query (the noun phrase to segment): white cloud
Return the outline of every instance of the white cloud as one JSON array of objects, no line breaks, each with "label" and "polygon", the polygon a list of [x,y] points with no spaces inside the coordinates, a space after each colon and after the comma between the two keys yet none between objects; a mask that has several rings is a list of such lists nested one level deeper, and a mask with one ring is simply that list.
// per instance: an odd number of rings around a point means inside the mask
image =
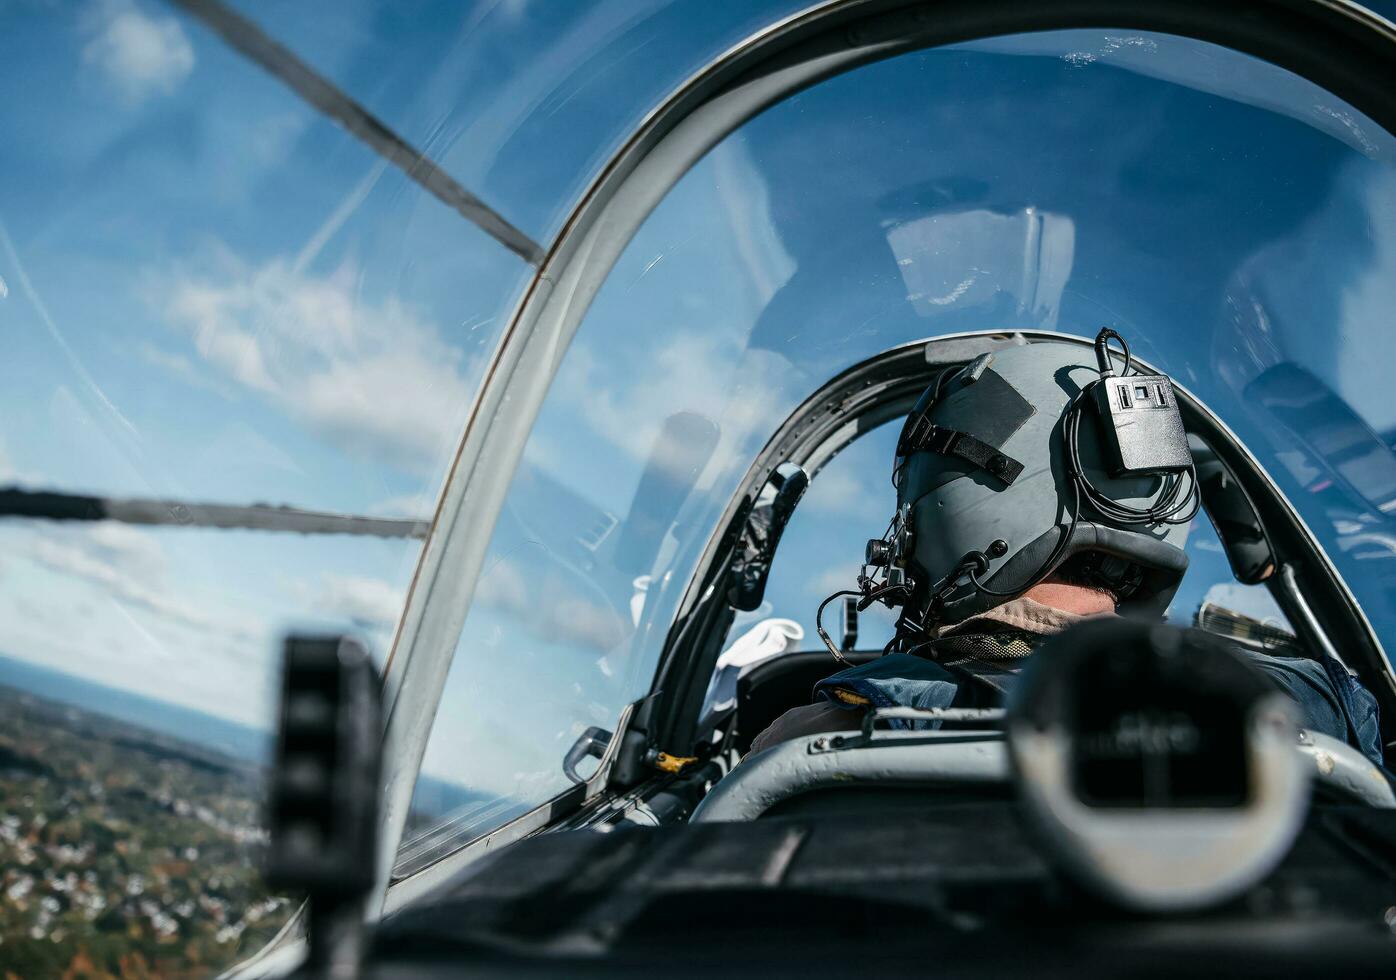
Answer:
[{"label": "white cloud", "polygon": [[[541,800],[565,787],[559,763],[587,724],[613,726],[621,703],[631,698],[621,677],[635,667],[620,656],[633,629],[629,619],[577,576],[550,562],[546,549],[528,544],[489,564],[482,575],[456,662],[471,669],[452,669],[423,759],[424,773],[515,799]],[[461,746],[493,745],[490,752],[462,752]]]},{"label": "white cloud", "polygon": [[[696,484],[702,486],[733,463],[748,463],[752,446],[747,444],[755,431],[763,439],[779,422],[793,372],[787,360],[771,351],[733,349],[730,340],[706,331],[674,331],[672,341],[637,361],[634,371],[617,371],[614,353],[599,354],[583,340],[570,351],[552,397],[567,410],[570,425],[581,420],[589,438],[598,437],[639,463],[648,459],[655,449],[664,420],[681,410],[710,419],[718,426],[719,442]],[[675,460],[683,470],[693,461]],[[594,443],[586,441],[587,453],[593,452]]]},{"label": "white cloud", "polygon": [[192,386],[212,391],[226,398],[234,397],[233,391],[226,385],[215,379],[203,370],[190,358],[178,352],[167,350],[147,342],[139,346],[139,355],[144,361],[184,381]]},{"label": "white cloud", "polygon": [[113,522],[101,522],[74,530],[73,538],[86,544],[88,550],[93,557],[119,572],[150,579],[163,577],[167,567],[165,555],[157,542],[148,534],[130,526]]},{"label": "white cloud", "polygon": [[376,501],[364,509],[369,514],[391,517],[402,517],[429,520],[433,517],[436,504],[435,495],[424,492],[418,492],[393,496]]},{"label": "white cloud", "polygon": [[[520,561],[504,557],[491,565],[481,577],[474,602],[505,614],[516,629],[549,643],[565,644],[604,653],[615,649],[629,634],[632,624],[603,601],[582,594],[575,583],[552,569],[525,570]],[[517,640],[517,634],[507,639]]]},{"label": "white cloud", "polygon": [[[1353,338],[1338,346],[1338,368],[1342,394],[1357,412],[1379,432],[1396,428],[1396,409],[1389,388],[1389,367],[1396,359],[1396,318],[1396,229],[1386,217],[1396,213],[1396,178],[1387,167],[1370,177],[1360,193],[1370,219],[1366,224],[1366,235],[1370,238],[1372,254],[1362,271],[1350,271],[1342,293],[1342,315],[1327,343],[1332,343],[1334,337]],[[1349,219],[1350,211],[1342,208],[1332,225]],[[1342,232],[1335,227],[1327,229],[1335,242]],[[1359,168],[1354,164],[1349,171],[1358,174]]]},{"label": "white cloud", "polygon": [[190,337],[199,356],[225,378],[271,401],[314,432],[342,448],[416,472],[436,473],[454,446],[473,390],[463,352],[442,340],[436,328],[395,296],[373,303],[356,295],[357,269],[348,262],[327,278],[298,272],[293,263],[279,258],[255,267],[225,254],[218,270],[202,276],[181,275],[161,287],[160,305],[167,320]]},{"label": "white cloud", "polygon": [[168,16],[152,16],[142,12],[131,0],[101,0],[94,4],[84,22],[89,39],[82,51],[83,63],[101,72],[104,81],[128,104],[137,104],[158,93],[168,94],[187,78],[195,64],[194,49],[178,21]]},{"label": "white cloud", "polygon": [[806,587],[807,594],[824,598],[838,591],[857,589],[857,577],[860,567],[859,563],[855,561],[841,565],[824,569],[809,580]]},{"label": "white cloud", "polygon": [[837,459],[815,476],[799,506],[807,512],[852,520],[862,518],[875,518],[890,510],[890,492],[885,472],[854,471],[850,468],[839,466]]},{"label": "white cloud", "polygon": [[144,533],[124,525],[103,522],[92,525],[57,528],[31,538],[26,557],[54,572],[94,585],[114,601],[146,612],[173,625],[234,639],[258,639],[263,632],[234,619],[210,614],[203,606],[180,597],[178,586],[168,580],[166,557],[155,540]]},{"label": "white cloud", "polygon": [[327,575],[314,608],[322,612],[343,617],[362,628],[379,630],[395,628],[405,603],[404,589],[385,580],[363,576]]},{"label": "white cloud", "polygon": [[32,477],[22,472],[14,466],[11,458],[2,440],[0,440],[0,485],[11,484],[19,484],[32,482]]},{"label": "white cloud", "polygon": [[1006,214],[981,209],[936,213],[895,226],[887,234],[912,305],[921,316],[929,317],[948,307],[962,308],[997,304],[1004,295],[1015,300],[1018,314],[1031,316],[1040,326],[1055,326],[1062,297],[1074,263],[1075,229],[1071,218],[1030,208]]},{"label": "white cloud", "polygon": [[0,591],[0,652],[116,687],[250,724],[264,726],[270,722],[275,672],[270,656],[277,642],[270,621],[238,606],[235,591],[201,589],[187,567],[179,567],[154,533],[106,522],[88,525],[11,525],[0,529],[10,567],[5,589]]},{"label": "white cloud", "polygon": [[796,264],[785,248],[771,214],[769,185],[765,173],[755,161],[745,140],[724,140],[712,153],[715,189],[730,229],[734,247],[750,280],[760,307],[764,308],[779,289],[787,283],[796,270]]},{"label": "white cloud", "polygon": [[[1231,327],[1215,333],[1210,357],[1224,381],[1239,392],[1263,372],[1285,362],[1303,367],[1329,386],[1372,428],[1381,433],[1396,427],[1396,400],[1389,396],[1388,367],[1396,356],[1396,330],[1392,329],[1396,295],[1396,230],[1387,218],[1396,208],[1396,178],[1389,167],[1375,168],[1365,159],[1354,159],[1335,172],[1328,199],[1297,228],[1256,251],[1236,271],[1226,289],[1232,309]],[[1319,475],[1298,450],[1276,452],[1299,481],[1308,482]],[[1352,235],[1355,220],[1363,229],[1362,235]]]}]

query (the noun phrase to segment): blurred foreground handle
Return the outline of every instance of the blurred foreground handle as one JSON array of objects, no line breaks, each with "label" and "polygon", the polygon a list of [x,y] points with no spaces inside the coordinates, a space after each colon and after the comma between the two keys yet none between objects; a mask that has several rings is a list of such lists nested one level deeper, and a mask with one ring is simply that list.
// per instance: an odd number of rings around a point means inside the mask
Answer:
[{"label": "blurred foreground handle", "polygon": [[342,978],[357,976],[363,947],[364,900],[374,884],[377,804],[380,781],[382,723],[379,676],[365,647],[350,638],[289,636],[284,643],[281,716],[270,798],[270,846],[265,877],[273,887],[306,894],[309,902],[309,957],[305,965],[306,975]]},{"label": "blurred foreground handle", "polygon": [[1147,914],[1194,912],[1235,899],[1270,874],[1287,855],[1308,810],[1312,766],[1296,751],[1296,706],[1224,639],[1200,631],[1110,617],[1079,624],[1045,642],[1022,673],[1008,708],[1007,741],[1026,815],[1058,869],[1110,902]]}]

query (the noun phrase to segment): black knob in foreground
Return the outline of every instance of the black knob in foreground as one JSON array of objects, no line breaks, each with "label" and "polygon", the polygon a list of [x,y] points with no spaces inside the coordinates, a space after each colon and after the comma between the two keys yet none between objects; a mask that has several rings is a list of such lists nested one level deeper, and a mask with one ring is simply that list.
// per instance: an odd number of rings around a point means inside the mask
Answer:
[{"label": "black knob in foreground", "polygon": [[376,837],[382,727],[379,676],[366,650],[354,640],[341,637],[290,637],[284,645],[282,708],[269,805],[270,844],[265,875],[271,886],[305,894],[309,900],[311,948],[307,968],[310,973],[350,975],[357,969],[364,900],[374,884],[376,869]]},{"label": "black knob in foreground", "polygon": [[1197,630],[1110,620],[1083,624],[1056,637],[1037,653],[1016,690],[1007,724],[1009,747],[1024,803],[1049,853],[1060,869],[1112,901],[1145,911],[1174,911],[1200,907],[1231,898],[1269,873],[1288,851],[1307,807],[1308,772],[1295,749],[1294,711],[1288,700],[1216,638]]}]

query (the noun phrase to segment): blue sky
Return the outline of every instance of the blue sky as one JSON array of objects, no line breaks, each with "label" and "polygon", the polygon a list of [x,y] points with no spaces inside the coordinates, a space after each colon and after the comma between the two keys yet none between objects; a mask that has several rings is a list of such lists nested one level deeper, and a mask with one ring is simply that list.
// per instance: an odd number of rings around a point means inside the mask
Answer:
[{"label": "blue sky", "polygon": [[[0,110],[0,128],[8,135],[0,202],[0,324],[6,337],[0,467],[11,481],[72,491],[241,503],[261,502],[384,515],[429,516],[499,319],[521,283],[524,265],[206,33],[159,6],[112,1],[67,8],[21,4],[4,36],[0,73],[11,97]],[[384,652],[417,552],[416,543],[225,532],[5,524],[8,625],[3,650],[251,723],[267,723],[274,637],[290,623],[357,626]],[[46,611],[58,623],[19,613],[20,606]],[[207,664],[200,648],[232,646]]]},{"label": "blue sky", "polygon": [[[480,371],[527,271],[521,263],[183,15],[154,0],[89,0],[64,6],[19,0],[6,6],[0,41],[0,78],[10,96],[0,108],[8,152],[0,172],[0,322],[8,347],[1,373],[0,479],[79,492],[275,504],[402,516],[429,516]],[[689,68],[764,20],[754,4],[718,4],[700,12],[655,2],[566,6],[498,0],[476,3],[308,4],[267,0],[243,10],[528,231],[544,237],[601,154]],[[418,552],[415,543],[7,525],[11,600],[56,622],[16,614],[0,649],[249,722],[266,724],[273,637],[290,622],[365,627],[381,655]],[[141,655],[169,617],[185,625],[213,620],[162,601],[173,591],[194,605],[226,605],[226,618],[250,622],[235,669],[156,671]],[[94,568],[95,556],[146,586],[119,596]],[[161,559],[117,566],[112,536]],[[183,648],[204,640],[195,630],[163,641]],[[546,131],[520,124],[536,112]]]},{"label": "blue sky", "polygon": [[[525,452],[527,471],[568,489],[516,495],[497,534],[426,765],[434,774],[541,795],[557,787],[556,761],[583,724],[604,724],[648,686],[658,639],[635,640],[632,605],[664,624],[703,538],[758,447],[802,397],[838,370],[892,345],[951,330],[1041,326],[1089,335],[1108,322],[1215,407],[1260,452],[1295,497],[1314,485],[1240,394],[1257,374],[1280,361],[1304,364],[1382,432],[1396,428],[1396,408],[1376,381],[1392,359],[1396,237],[1379,216],[1396,211],[1391,138],[1339,102],[1261,63],[1175,39],[1097,30],[910,55],[827,83],[763,114],[708,155],[654,212],[595,302]],[[0,38],[0,129],[7,137],[0,181],[0,481],[74,491],[428,516],[483,367],[527,268],[198,26],[156,2],[96,0],[70,7],[14,3]],[[595,164],[664,90],[761,20],[751,5],[566,5],[520,3],[313,6],[279,0],[244,8],[530,234],[546,239]],[[415,543],[257,533],[0,523],[0,651],[257,725],[270,721],[274,639],[290,624],[356,628],[384,653],[419,550]],[[653,565],[651,591],[638,600],[632,577],[576,550],[577,527],[539,524],[538,510],[623,521],[664,418],[682,409],[713,420],[722,436]],[[809,496],[809,541],[862,543],[887,521],[886,463],[848,452]],[[804,620],[839,559],[812,552],[771,590],[776,610]],[[1353,517],[1316,498],[1300,506],[1332,541]],[[486,766],[461,746],[514,739],[519,753]],[[1348,573],[1390,565],[1382,550],[1342,551]]]}]

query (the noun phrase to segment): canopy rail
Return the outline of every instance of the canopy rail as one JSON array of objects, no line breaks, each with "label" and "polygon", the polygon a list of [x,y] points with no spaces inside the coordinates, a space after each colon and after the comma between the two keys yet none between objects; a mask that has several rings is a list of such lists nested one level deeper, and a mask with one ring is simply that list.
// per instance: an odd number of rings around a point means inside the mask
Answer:
[{"label": "canopy rail", "polygon": [[363,106],[246,18],[218,0],[168,0],[217,34],[229,46],[276,77],[312,107],[332,119],[446,205],[533,266],[539,266],[545,253],[540,245],[448,175],[435,161],[416,149]]},{"label": "canopy rail", "polygon": [[281,505],[262,504],[238,505],[155,499],[113,498],[49,491],[26,490],[12,485],[0,488],[0,517],[86,522],[109,520],[132,524],[257,530],[309,534],[339,534],[385,538],[426,539],[431,526],[431,520],[381,517],[308,510]]}]

